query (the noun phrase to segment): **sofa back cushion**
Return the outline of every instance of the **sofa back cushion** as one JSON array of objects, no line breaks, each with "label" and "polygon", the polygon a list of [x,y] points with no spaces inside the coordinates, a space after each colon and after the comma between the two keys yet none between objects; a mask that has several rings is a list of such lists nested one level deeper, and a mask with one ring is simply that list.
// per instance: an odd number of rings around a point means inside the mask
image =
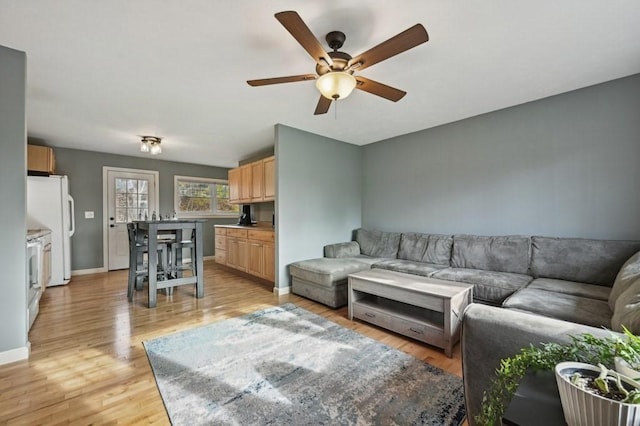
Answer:
[{"label": "sofa back cushion", "polygon": [[324,257],[331,258],[338,258],[355,257],[360,255],[360,247],[358,243],[354,241],[349,242],[337,243],[326,245],[324,247]]},{"label": "sofa back cushion", "polygon": [[465,268],[524,274],[528,274],[530,239],[525,236],[485,236],[463,235],[453,235],[453,246],[451,263],[454,268]]},{"label": "sofa back cushion", "polygon": [[559,279],[607,286],[611,287],[617,274],[624,263],[636,252],[640,249],[640,241],[602,240],[575,238],[565,238],[534,236],[532,240],[532,249],[531,270],[535,278],[542,277]]},{"label": "sofa back cushion", "polygon": [[370,230],[361,228],[356,230],[356,240],[359,244],[361,253],[368,256],[384,258],[397,258],[401,234],[399,233]]},{"label": "sofa back cushion", "polygon": [[451,250],[453,243],[453,237],[449,235],[413,233],[403,233],[401,237],[398,258],[418,262],[443,265],[450,265]]}]

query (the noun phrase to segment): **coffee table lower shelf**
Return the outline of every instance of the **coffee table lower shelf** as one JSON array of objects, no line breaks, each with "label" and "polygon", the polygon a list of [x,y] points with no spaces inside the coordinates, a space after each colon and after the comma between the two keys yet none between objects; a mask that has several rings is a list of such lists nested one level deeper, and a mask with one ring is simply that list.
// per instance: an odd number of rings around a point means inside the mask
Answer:
[{"label": "coffee table lower shelf", "polygon": [[444,331],[444,319],[434,311],[403,303],[377,296],[367,295],[363,298],[353,303],[353,317],[372,323],[379,326],[441,348],[445,346]]}]

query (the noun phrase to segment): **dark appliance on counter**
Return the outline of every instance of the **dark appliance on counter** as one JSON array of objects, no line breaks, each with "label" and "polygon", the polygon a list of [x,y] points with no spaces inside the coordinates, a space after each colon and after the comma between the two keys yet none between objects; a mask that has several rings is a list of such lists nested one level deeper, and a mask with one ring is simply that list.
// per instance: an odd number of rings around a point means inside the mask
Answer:
[{"label": "dark appliance on counter", "polygon": [[243,205],[242,207],[242,211],[241,215],[239,219],[238,225],[241,225],[248,226],[252,225],[251,214],[251,205]]}]

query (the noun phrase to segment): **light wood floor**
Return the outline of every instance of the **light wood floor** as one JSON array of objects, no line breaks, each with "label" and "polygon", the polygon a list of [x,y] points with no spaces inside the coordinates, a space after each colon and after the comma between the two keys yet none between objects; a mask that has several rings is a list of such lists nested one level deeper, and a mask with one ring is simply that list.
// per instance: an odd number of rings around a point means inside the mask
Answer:
[{"label": "light wood floor", "polygon": [[42,298],[40,313],[29,335],[32,350],[30,360],[0,366],[0,424],[123,424],[146,423],[170,424],[141,342],[170,333],[242,315],[270,306],[291,302],[347,327],[390,345],[461,377],[459,344],[455,349],[453,358],[447,358],[443,351],[363,323],[348,321],[346,307],[336,310],[294,295],[274,296],[271,286],[236,274],[208,260],[205,264],[205,298],[193,298],[193,286],[178,287],[171,297],[159,292],[157,308],[148,309],[146,291],[137,293],[133,304],[127,303],[127,270],[73,277],[70,285],[48,288]]}]

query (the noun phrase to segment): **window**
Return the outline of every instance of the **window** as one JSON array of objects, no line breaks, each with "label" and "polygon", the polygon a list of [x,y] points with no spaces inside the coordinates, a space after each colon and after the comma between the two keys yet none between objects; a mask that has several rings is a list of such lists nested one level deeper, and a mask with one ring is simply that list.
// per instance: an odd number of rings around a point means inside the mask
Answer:
[{"label": "window", "polygon": [[116,223],[126,223],[136,220],[140,220],[149,215],[148,208],[148,197],[149,181],[145,179],[115,178],[115,199],[116,203],[115,210],[115,219]]},{"label": "window", "polygon": [[179,176],[174,176],[174,208],[179,218],[237,217],[239,213],[239,206],[229,203],[229,186],[226,180]]}]

